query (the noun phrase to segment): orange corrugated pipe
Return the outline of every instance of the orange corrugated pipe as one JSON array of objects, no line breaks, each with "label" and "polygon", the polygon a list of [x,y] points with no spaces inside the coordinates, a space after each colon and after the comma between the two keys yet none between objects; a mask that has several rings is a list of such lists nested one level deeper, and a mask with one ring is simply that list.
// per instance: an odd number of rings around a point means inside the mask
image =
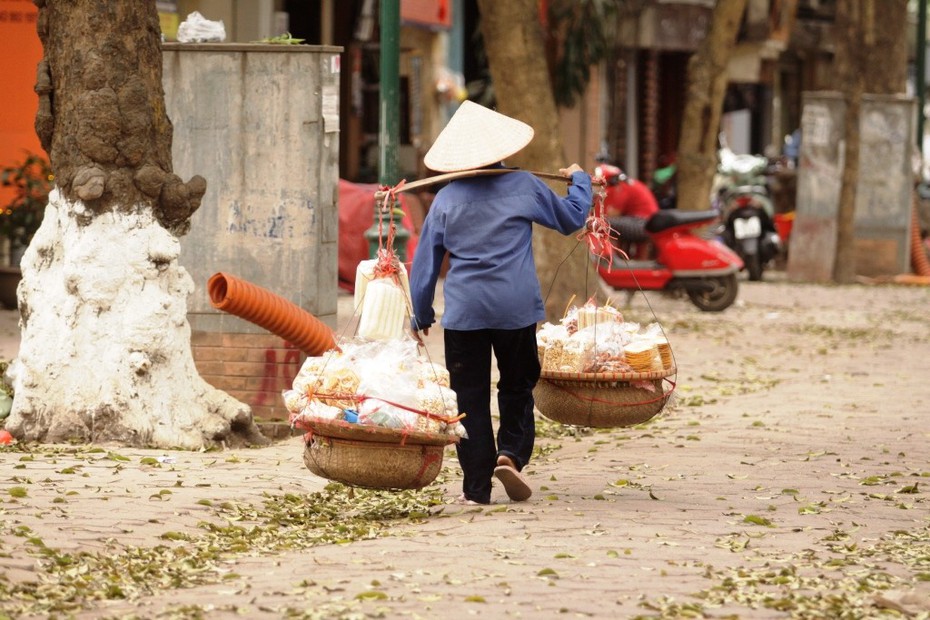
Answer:
[{"label": "orange corrugated pipe", "polygon": [[921,237],[920,230],[920,225],[915,196],[915,203],[912,208],[911,247],[911,261],[916,274],[922,276],[930,276],[930,261],[927,256]]},{"label": "orange corrugated pipe", "polygon": [[309,356],[317,356],[336,347],[333,331],[316,317],[284,298],[260,286],[221,272],[215,274],[209,279],[207,287],[211,302],[214,307],[249,321],[292,343]]}]

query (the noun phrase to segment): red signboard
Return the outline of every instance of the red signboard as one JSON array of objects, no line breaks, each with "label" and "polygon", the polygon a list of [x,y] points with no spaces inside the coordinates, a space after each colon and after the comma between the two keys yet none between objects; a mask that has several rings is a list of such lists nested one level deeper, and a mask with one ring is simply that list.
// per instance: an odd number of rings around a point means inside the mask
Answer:
[{"label": "red signboard", "polygon": [[451,3],[455,0],[400,0],[400,18],[403,23],[419,25],[433,28],[446,29],[451,28]]},{"label": "red signboard", "polygon": [[[0,167],[17,164],[24,160],[28,152],[45,156],[34,128],[34,122],[38,106],[38,97],[34,90],[37,66],[42,56],[42,46],[36,31],[37,8],[31,0],[0,0],[0,71],[2,78],[3,89],[0,95]],[[0,189],[0,204],[4,204],[11,195]]]}]

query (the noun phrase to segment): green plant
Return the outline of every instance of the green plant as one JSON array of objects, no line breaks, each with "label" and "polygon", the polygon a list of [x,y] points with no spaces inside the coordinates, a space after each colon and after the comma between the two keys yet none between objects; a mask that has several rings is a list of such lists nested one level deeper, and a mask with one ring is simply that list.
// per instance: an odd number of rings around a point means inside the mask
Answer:
[{"label": "green plant", "polygon": [[9,362],[4,360],[5,361],[0,361],[0,392],[4,393],[12,398],[14,394],[14,391],[6,376],[6,372],[9,367]]},{"label": "green plant", "polygon": [[550,50],[550,70],[552,74],[553,92],[557,105],[569,108],[574,107],[584,93],[590,80],[590,69],[608,56],[616,36],[614,25],[616,14],[623,9],[630,10],[635,4],[629,0],[553,0],[549,3],[548,14],[555,49]]},{"label": "green plant", "polygon": [[13,196],[10,202],[0,207],[0,233],[8,238],[14,246],[27,246],[41,224],[54,177],[48,162],[44,157],[29,153],[22,162],[0,169],[0,187],[13,188]]},{"label": "green plant", "polygon": [[274,36],[265,38],[254,42],[257,43],[261,43],[285,45],[298,45],[303,43],[306,39],[292,37],[289,32]]},{"label": "green plant", "polygon": [[1,430],[7,416],[11,413],[14,395],[14,389],[10,382],[10,378],[7,377],[7,370],[9,366],[9,362],[5,361],[0,361],[0,428]]}]

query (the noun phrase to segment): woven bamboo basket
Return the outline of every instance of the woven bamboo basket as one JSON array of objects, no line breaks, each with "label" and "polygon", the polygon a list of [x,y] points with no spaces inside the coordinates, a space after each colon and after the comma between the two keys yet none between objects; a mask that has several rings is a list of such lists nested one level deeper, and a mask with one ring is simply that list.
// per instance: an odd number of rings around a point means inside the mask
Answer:
[{"label": "woven bamboo basket", "polygon": [[458,436],[418,431],[406,431],[347,423],[339,420],[303,419],[298,427],[309,431],[304,453],[305,466],[315,475],[351,486],[387,490],[418,489],[426,486],[435,480],[441,470],[445,446],[457,442]]},{"label": "woven bamboo basket", "polygon": [[399,445],[380,442],[365,442],[318,436],[312,436],[305,446],[304,462],[311,472],[321,477],[352,486],[376,489],[420,489],[434,481],[440,472],[443,460],[444,446],[417,444]]},{"label": "woven bamboo basket", "polygon": [[[635,425],[649,420],[663,409],[671,396],[672,390],[665,387],[665,378],[675,373],[674,366],[665,370],[653,372],[599,373],[576,373],[543,371],[534,391],[535,405],[542,415],[554,421],[566,424],[599,428],[609,428]],[[650,390],[645,385],[651,385],[654,390]]]}]

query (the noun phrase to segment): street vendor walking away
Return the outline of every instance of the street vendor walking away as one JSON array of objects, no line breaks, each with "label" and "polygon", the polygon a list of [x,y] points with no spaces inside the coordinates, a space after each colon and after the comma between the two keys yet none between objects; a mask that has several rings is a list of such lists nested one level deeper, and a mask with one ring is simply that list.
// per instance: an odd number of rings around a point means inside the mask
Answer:
[{"label": "street vendor walking away", "polygon": [[[540,376],[536,337],[537,323],[546,318],[532,251],[532,225],[536,223],[567,235],[583,228],[592,204],[591,178],[575,163],[559,173],[572,179],[565,198],[558,195],[532,173],[521,171],[454,179],[437,193],[422,227],[410,277],[413,311],[412,330],[419,341],[435,321],[434,294],[444,257],[448,254],[449,261],[443,289],[445,310],[442,319],[446,365],[468,437],[457,444],[457,455],[464,474],[461,503],[490,504],[493,476],[500,481],[511,501],[526,501],[533,493],[522,472],[531,458],[535,437],[533,390]],[[534,132],[530,125],[465,100],[424,157],[426,167],[437,172],[455,172],[486,168],[504,169],[504,160],[523,149],[532,140]],[[500,424],[495,438],[490,409],[492,351],[499,371],[498,396]]]}]

